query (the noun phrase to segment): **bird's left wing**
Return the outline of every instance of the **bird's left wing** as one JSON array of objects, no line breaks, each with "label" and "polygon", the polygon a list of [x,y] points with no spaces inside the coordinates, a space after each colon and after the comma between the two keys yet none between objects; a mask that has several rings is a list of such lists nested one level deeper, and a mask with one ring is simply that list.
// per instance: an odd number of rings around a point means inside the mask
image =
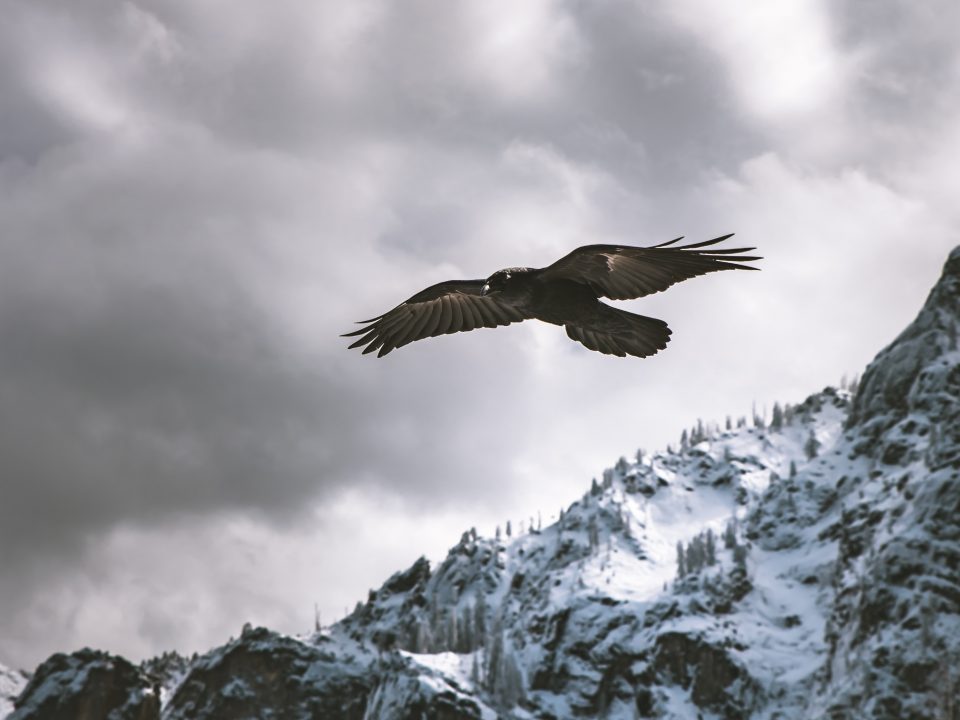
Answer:
[{"label": "bird's left wing", "polygon": [[529,315],[492,295],[480,295],[486,280],[454,280],[436,284],[421,291],[383,315],[360,322],[365,326],[342,337],[362,336],[349,348],[364,346],[363,354],[378,351],[379,358],[393,350],[414,341],[443,334],[472,330],[481,327],[496,327],[528,319]]},{"label": "bird's left wing", "polygon": [[680,238],[650,247],[641,247],[614,245],[591,245],[578,248],[543,270],[541,276],[543,280],[574,280],[588,285],[597,295],[619,300],[637,298],[664,290],[678,282],[711,272],[732,269],[759,269],[742,263],[762,258],[743,254],[755,248],[713,248],[733,235],[725,236],[698,243],[672,247]]}]

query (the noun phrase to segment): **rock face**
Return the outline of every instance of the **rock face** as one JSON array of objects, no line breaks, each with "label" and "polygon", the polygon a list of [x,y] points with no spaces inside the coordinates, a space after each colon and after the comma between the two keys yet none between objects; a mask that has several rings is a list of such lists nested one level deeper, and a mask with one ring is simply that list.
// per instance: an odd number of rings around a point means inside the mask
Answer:
[{"label": "rock face", "polygon": [[196,660],[174,690],[164,709],[164,718],[190,720],[269,717],[309,718],[325,717],[362,720],[371,686],[367,667],[337,652],[330,642],[306,643],[262,629],[246,629],[239,639]]},{"label": "rock face", "polygon": [[816,708],[840,717],[852,707],[864,717],[949,718],[960,717],[960,352],[957,339],[960,322],[960,248],[952,252],[939,279],[916,320],[868,366],[848,420],[852,454],[861,455],[868,462],[867,473],[848,478],[839,495],[844,506],[838,531],[839,544],[834,585],[836,596],[827,625],[828,659],[822,674],[825,684]]},{"label": "rock face", "polygon": [[41,664],[15,703],[17,709],[7,717],[11,720],[149,720],[158,720],[160,716],[160,698],[146,676],[139,669],[123,658],[88,649],[69,654],[55,654]]},{"label": "rock face", "polygon": [[72,715],[28,714],[43,703],[112,703],[127,717],[156,717],[158,694],[162,699],[161,718],[442,718],[459,719],[546,718],[960,718],[960,349],[960,255],[956,249],[916,321],[869,365],[857,390],[827,388],[795,406],[775,407],[771,420],[720,428],[699,423],[676,451],[620,460],[552,525],[488,539],[468,531],[435,569],[424,558],[391,577],[348,617],[323,633],[298,639],[247,628],[239,639],[191,661],[172,656],[115,671],[115,680],[89,680],[109,655],[55,656],[42,666],[17,701],[16,717],[83,717],[80,704]]}]

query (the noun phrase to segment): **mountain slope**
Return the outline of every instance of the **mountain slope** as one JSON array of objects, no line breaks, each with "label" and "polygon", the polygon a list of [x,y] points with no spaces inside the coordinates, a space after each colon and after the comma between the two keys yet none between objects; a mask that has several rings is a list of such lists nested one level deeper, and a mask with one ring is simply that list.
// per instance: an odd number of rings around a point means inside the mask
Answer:
[{"label": "mountain slope", "polygon": [[27,683],[27,678],[21,673],[0,665],[0,718],[3,718],[13,711],[15,698],[22,692]]},{"label": "mountain slope", "polygon": [[[424,558],[391,577],[346,619],[312,637],[294,638],[247,627],[239,639],[191,661],[173,655],[145,663],[127,683],[145,699],[160,697],[162,718],[571,718],[959,718],[960,714],[960,409],[960,253],[957,248],[916,320],[870,364],[856,390],[825,388],[794,407],[776,407],[771,420],[724,429],[697,426],[677,450],[621,461],[551,525],[512,537],[484,538],[468,531],[435,569]],[[35,717],[38,699],[75,687],[81,696],[96,689],[58,681],[42,665],[17,703],[16,720]],[[80,672],[102,654],[56,665]]]}]

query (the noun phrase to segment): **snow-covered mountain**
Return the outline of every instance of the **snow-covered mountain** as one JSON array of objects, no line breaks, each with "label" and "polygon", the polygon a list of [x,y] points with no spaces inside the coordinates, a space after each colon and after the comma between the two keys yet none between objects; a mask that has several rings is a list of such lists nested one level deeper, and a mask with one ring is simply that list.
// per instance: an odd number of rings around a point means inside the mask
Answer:
[{"label": "snow-covered mountain", "polygon": [[27,679],[24,674],[6,667],[0,664],[0,718],[5,717],[14,710],[14,700],[22,691],[27,683]]},{"label": "snow-covered mountain", "polygon": [[956,249],[917,319],[867,367],[857,388],[826,388],[794,406],[775,406],[772,418],[694,427],[675,450],[621,460],[548,527],[486,539],[469,530],[435,569],[424,558],[391,577],[347,618],[312,637],[295,638],[247,627],[239,638],[192,661],[170,654],[135,668],[120,658],[90,651],[54,656],[39,667],[17,701],[15,720],[83,717],[148,718],[574,718],[960,718],[960,248]]}]

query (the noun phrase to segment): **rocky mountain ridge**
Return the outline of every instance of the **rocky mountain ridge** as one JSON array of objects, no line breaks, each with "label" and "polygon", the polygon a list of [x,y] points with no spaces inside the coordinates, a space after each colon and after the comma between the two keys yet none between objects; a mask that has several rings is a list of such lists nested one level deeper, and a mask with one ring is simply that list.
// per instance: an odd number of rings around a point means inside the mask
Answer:
[{"label": "rocky mountain ridge", "polygon": [[960,248],[956,249],[916,320],[867,367],[856,390],[827,388],[793,407],[776,407],[770,420],[693,428],[677,450],[622,459],[549,526],[486,539],[469,530],[435,569],[424,558],[390,578],[343,621],[310,637],[295,638],[249,627],[235,640],[191,661],[173,654],[134,667],[121,658],[91,651],[53,656],[39,667],[17,699],[11,718],[314,718],[810,718],[960,718],[960,276]]}]

